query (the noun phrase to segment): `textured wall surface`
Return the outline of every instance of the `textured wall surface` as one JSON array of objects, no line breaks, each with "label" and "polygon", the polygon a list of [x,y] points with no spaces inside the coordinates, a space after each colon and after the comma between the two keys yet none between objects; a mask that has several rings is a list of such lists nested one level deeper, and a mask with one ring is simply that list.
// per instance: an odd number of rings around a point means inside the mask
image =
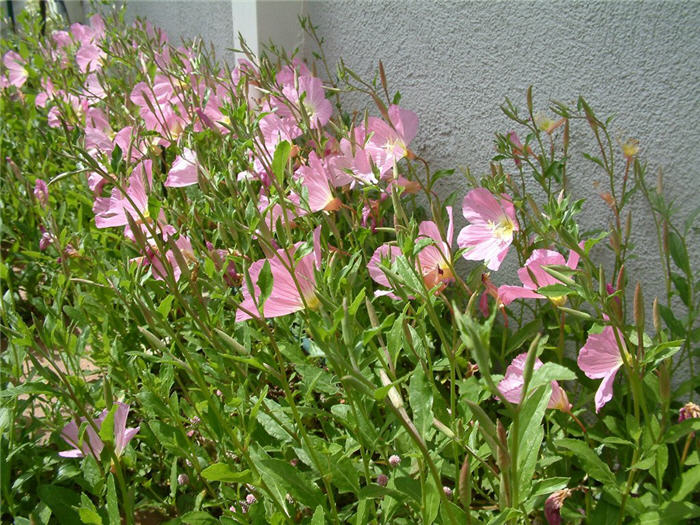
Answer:
[{"label": "textured wall surface", "polygon": [[[306,9],[325,41],[325,51],[331,63],[342,56],[346,64],[365,78],[375,73],[378,60],[382,59],[391,89],[402,92],[401,105],[418,113],[421,127],[413,145],[417,151],[431,162],[433,169],[470,167],[474,174],[486,173],[493,150],[493,134],[513,128],[498,107],[506,96],[523,109],[527,86],[534,85],[535,106],[546,112],[550,98],[574,104],[578,95],[583,95],[600,116],[617,115],[611,127],[616,138],[632,136],[640,140],[642,157],[648,160],[651,182],[660,167],[664,170],[667,189],[685,216],[700,203],[700,175],[697,163],[700,152],[700,107],[698,91],[700,84],[700,3],[696,2],[498,2],[436,2],[403,0],[395,1],[306,2]],[[654,226],[644,204],[637,201],[634,239],[641,257],[631,264],[631,281],[641,280],[648,302],[661,291],[659,273],[653,270],[658,257]],[[583,229],[606,228],[611,215],[595,189],[598,181],[603,189],[606,179],[602,172],[582,158],[573,158],[568,172],[575,195],[587,199],[581,219]],[[581,126],[571,134],[576,147],[590,143],[591,133]],[[455,177],[446,192],[458,190],[463,195],[462,181]],[[696,237],[690,253],[696,267],[700,253]],[[351,96],[352,101],[366,105],[366,100]],[[513,257],[508,258],[512,272]],[[307,42],[308,57],[312,46]]]},{"label": "textured wall surface", "polygon": [[234,40],[235,30],[232,15],[231,0],[199,0],[193,1],[171,0],[127,0],[127,18],[132,19],[139,17],[145,18],[164,30],[168,35],[171,43],[178,46],[182,39],[190,39],[200,36],[213,44],[218,58],[232,61],[234,54],[226,50],[234,47]]}]

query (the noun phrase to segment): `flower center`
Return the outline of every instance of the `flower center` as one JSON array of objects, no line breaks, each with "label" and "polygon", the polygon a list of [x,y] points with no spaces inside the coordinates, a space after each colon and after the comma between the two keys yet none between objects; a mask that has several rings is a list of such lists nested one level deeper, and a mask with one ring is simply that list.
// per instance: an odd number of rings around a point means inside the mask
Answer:
[{"label": "flower center", "polygon": [[515,226],[511,220],[507,216],[503,216],[497,224],[491,221],[488,223],[494,234],[498,239],[504,242],[512,242],[513,232],[515,230]]}]

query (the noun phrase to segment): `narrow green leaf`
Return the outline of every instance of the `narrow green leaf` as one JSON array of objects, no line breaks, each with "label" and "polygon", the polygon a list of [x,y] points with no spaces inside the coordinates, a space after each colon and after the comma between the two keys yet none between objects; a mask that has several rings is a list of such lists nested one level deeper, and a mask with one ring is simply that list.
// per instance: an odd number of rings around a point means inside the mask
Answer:
[{"label": "narrow green leaf", "polygon": [[291,149],[291,144],[287,141],[281,141],[278,145],[275,151],[271,167],[274,174],[280,186],[283,186],[285,171]]},{"label": "narrow green leaf", "polygon": [[107,504],[107,512],[110,525],[120,525],[121,522],[120,518],[116,488],[113,474],[110,473],[107,482],[107,494],[106,498]]}]

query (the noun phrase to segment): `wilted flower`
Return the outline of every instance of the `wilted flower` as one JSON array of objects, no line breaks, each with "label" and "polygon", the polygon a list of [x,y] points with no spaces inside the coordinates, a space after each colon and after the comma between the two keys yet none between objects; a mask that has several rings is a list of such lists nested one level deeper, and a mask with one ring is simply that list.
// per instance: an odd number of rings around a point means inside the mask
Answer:
[{"label": "wilted flower", "polygon": [[700,406],[699,406],[692,402],[687,402],[679,411],[679,415],[678,422],[681,422],[687,419],[692,418],[700,418]]},{"label": "wilted flower", "polygon": [[484,188],[477,188],[470,191],[465,197],[463,204],[463,215],[471,223],[460,231],[457,241],[460,248],[468,248],[463,257],[468,260],[477,260],[484,261],[490,270],[498,270],[508,251],[513,239],[514,232],[519,230],[514,207],[509,197],[503,193],[500,200]]},{"label": "wilted flower", "polygon": [[628,138],[621,146],[624,157],[629,161],[636,157],[639,151],[639,140],[632,138]]},{"label": "wilted flower", "polygon": [[378,475],[376,479],[376,483],[381,486],[384,487],[388,484],[388,476],[382,473]]},{"label": "wilted flower", "polygon": [[548,497],[545,503],[544,513],[549,525],[560,525],[562,522],[560,512],[565,499],[571,495],[572,491],[573,490],[565,488],[554,492]]}]

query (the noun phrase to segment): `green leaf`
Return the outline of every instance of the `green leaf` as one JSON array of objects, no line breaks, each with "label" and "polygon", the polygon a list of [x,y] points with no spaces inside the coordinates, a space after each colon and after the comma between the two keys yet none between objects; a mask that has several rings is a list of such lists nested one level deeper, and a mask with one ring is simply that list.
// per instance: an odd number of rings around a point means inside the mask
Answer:
[{"label": "green leaf", "polygon": [[118,406],[117,404],[113,404],[102,423],[99,430],[99,436],[103,442],[108,443],[114,443],[114,416]]},{"label": "green leaf", "polygon": [[688,253],[682,238],[672,230],[668,232],[668,241],[670,253],[675,264],[688,275],[691,275]]},{"label": "green leaf", "polygon": [[566,367],[552,362],[549,362],[544,364],[539,368],[534,371],[532,379],[529,385],[529,389],[534,389],[546,384],[548,384],[552,381],[571,380],[575,380],[577,376],[575,373]]},{"label": "green leaf", "polygon": [[325,513],[322,506],[318,505],[315,510],[311,520],[311,525],[325,525]]},{"label": "green leaf", "polygon": [[59,523],[67,525],[79,525],[81,521],[77,511],[72,507],[78,507],[80,503],[80,495],[75,492],[60,486],[52,485],[40,485],[37,490],[38,495],[40,500],[44,502],[52,511]]},{"label": "green leaf", "polygon": [[576,291],[563,284],[553,284],[538,288],[536,292],[548,298],[559,298],[571,294],[576,293]]},{"label": "green leaf", "polygon": [[193,511],[185,514],[179,519],[179,523],[190,525],[212,525],[219,524],[219,521],[215,518],[207,513],[202,511]]},{"label": "green leaf", "polygon": [[164,319],[168,318],[169,313],[171,310],[174,299],[174,295],[168,295],[160,304],[156,310],[162,315]]},{"label": "green leaf", "polygon": [[110,525],[120,525],[121,521],[119,511],[117,495],[114,478],[114,477],[110,472],[107,482],[107,493],[106,497],[107,507],[107,512]]},{"label": "green leaf", "polygon": [[413,414],[414,422],[420,434],[425,438],[428,431],[432,427],[433,415],[432,409],[433,403],[433,396],[432,387],[425,374],[420,364],[415,368],[410,381],[408,390],[409,396],[409,401]]},{"label": "green leaf", "polygon": [[258,301],[258,309],[262,311],[266,301],[270,296],[273,285],[273,277],[271,271],[270,262],[266,259],[263,265],[256,283],[260,290],[260,293],[257,299]]},{"label": "green leaf", "polygon": [[578,440],[565,438],[557,441],[556,446],[570,450],[580,462],[585,472],[597,480],[607,485],[611,488],[617,489],[617,483],[615,477],[606,463],[602,461],[598,455],[585,442]]},{"label": "green leaf", "polygon": [[695,491],[696,487],[700,484],[700,465],[696,465],[682,473],[680,479],[674,483],[671,500],[675,502],[681,502],[690,494]]},{"label": "green leaf", "polygon": [[535,391],[522,405],[519,416],[518,467],[520,478],[521,494],[526,496],[529,492],[541,445],[544,435],[544,431],[541,425],[551,394],[551,389],[547,383]]},{"label": "green leaf", "polygon": [[670,502],[662,505],[660,509],[650,511],[640,515],[637,522],[640,525],[660,525],[686,523],[691,523],[692,518],[700,517],[700,507],[690,502]]},{"label": "green leaf", "polygon": [[666,443],[674,443],[691,432],[700,432],[700,418],[690,418],[671,426],[665,433],[664,438]]},{"label": "green leaf", "polygon": [[241,471],[237,471],[227,464],[221,463],[214,463],[201,472],[202,477],[209,481],[230,482],[250,482],[252,478],[250,470],[246,469]]},{"label": "green leaf", "polygon": [[294,499],[307,506],[314,508],[324,503],[325,497],[318,487],[306,474],[290,465],[287,461],[271,458],[260,447],[251,447],[251,455],[259,471],[273,491],[277,493],[281,501],[288,491]]},{"label": "green leaf", "polygon": [[90,500],[85,494],[81,494],[81,506],[78,511],[81,520],[84,524],[89,525],[103,525],[102,519],[98,513],[94,505]]},{"label": "green leaf", "polygon": [[278,145],[275,151],[271,167],[274,174],[280,186],[283,186],[285,171],[291,149],[291,144],[287,141],[281,141]]}]

